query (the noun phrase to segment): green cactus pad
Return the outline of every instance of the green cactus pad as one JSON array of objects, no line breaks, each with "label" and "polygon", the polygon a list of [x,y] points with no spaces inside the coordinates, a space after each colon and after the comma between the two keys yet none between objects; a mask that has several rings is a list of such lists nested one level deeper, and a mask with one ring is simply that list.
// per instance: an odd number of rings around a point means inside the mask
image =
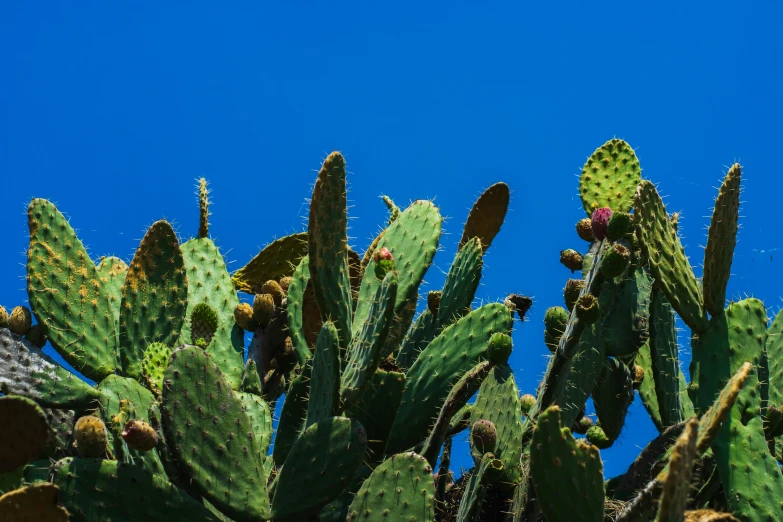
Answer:
[{"label": "green cactus pad", "polygon": [[768,357],[770,386],[769,387],[769,405],[783,405],[783,311],[779,311],[769,328],[766,343],[766,350]]},{"label": "green cactus pad", "polygon": [[669,218],[663,203],[654,185],[648,181],[643,181],[638,188],[634,205],[634,211],[637,223],[637,232],[645,254],[649,261],[650,271],[671,304],[688,326],[697,333],[704,333],[708,327],[708,319],[702,303],[702,293],[674,226]]},{"label": "green cactus pad", "polygon": [[601,375],[592,394],[595,409],[601,426],[607,436],[612,440],[617,439],[624,425],[627,412],[634,397],[633,383],[629,368],[617,358],[607,359],[602,375]]},{"label": "green cactus pad", "polygon": [[235,272],[231,277],[236,290],[253,294],[268,280],[278,280],[283,277],[292,275],[295,267],[299,264],[301,259],[307,254],[308,246],[308,239],[306,231],[282,237],[267,245],[246,265]]},{"label": "green cactus pad", "polygon": [[481,278],[483,263],[483,254],[482,245],[478,238],[473,238],[463,245],[455,257],[446,278],[440,297],[437,316],[438,330],[434,332],[433,338],[445,327],[449,325],[469,311]]},{"label": "green cactus pad", "polygon": [[305,293],[310,276],[309,269],[309,257],[305,256],[293,272],[288,291],[287,303],[288,330],[300,364],[304,364],[311,356],[311,354],[304,329],[303,315],[305,302]]},{"label": "green cactus pad", "polygon": [[219,250],[209,238],[190,239],[182,245],[182,256],[187,275],[187,309],[178,344],[194,344],[197,340],[191,333],[191,317],[196,307],[203,303],[208,305],[217,313],[217,327],[207,350],[212,359],[221,370],[233,389],[237,389],[240,383],[243,366],[244,343],[242,338],[232,335],[235,323],[234,310],[239,302],[223,258]]},{"label": "green cactus pad", "polygon": [[[511,312],[501,303],[491,303],[475,310],[447,328],[422,351],[406,375],[406,386],[389,443],[388,451],[394,453],[407,450],[423,440],[427,435],[429,429],[451,388],[456,381],[485,357],[490,337],[497,332],[508,333],[512,325]],[[402,216],[394,224],[403,220]]]},{"label": "green cactus pad", "polygon": [[39,456],[43,459],[59,459],[71,455],[73,450],[72,443],[72,433],[74,426],[74,412],[69,410],[49,409],[45,408],[44,411],[49,429],[48,432],[45,451]]},{"label": "green cactus pad", "polygon": [[461,500],[456,520],[468,522],[476,522],[480,521],[481,509],[488,490],[500,479],[504,470],[504,466],[502,461],[494,458],[491,453],[485,453],[481,459],[476,472],[472,474],[468,482]]},{"label": "green cactus pad", "polygon": [[312,370],[312,363],[308,362],[300,374],[293,379],[286,395],[276,433],[273,455],[275,465],[279,467],[283,465],[287,456],[303,429],[308,407]]},{"label": "green cactus pad", "polygon": [[379,462],[383,460],[395,417],[399,407],[405,385],[405,375],[400,372],[383,370],[379,369],[373,375],[370,383],[358,404],[345,413],[349,417],[358,420],[366,429],[368,440],[367,458],[372,462]]},{"label": "green cactus pad", "polygon": [[55,464],[54,484],[60,488],[60,501],[71,513],[71,522],[92,522],[98,520],[108,522],[134,522],[142,518],[153,520],[178,520],[219,522],[217,518],[213,515],[199,502],[163,478],[135,466],[106,460],[76,459],[66,458]]},{"label": "green cactus pad", "polygon": [[341,384],[340,377],[340,354],[338,333],[333,323],[326,321],[322,326],[318,338],[312,364],[312,374],[310,382],[309,399],[307,405],[307,415],[305,421],[305,428],[322,420],[333,417],[337,413],[339,406],[339,393]]},{"label": "green cactus pad", "polygon": [[210,202],[209,198],[208,181],[204,178],[200,178],[198,184],[199,208],[199,223],[198,238],[204,238],[208,237],[209,231],[209,210],[208,210]]},{"label": "green cactus pad", "polygon": [[419,354],[437,335],[439,327],[436,315],[431,310],[426,309],[418,316],[409,329],[401,344],[400,349],[395,358],[395,362],[401,369],[406,370],[414,363]]},{"label": "green cactus pad", "polygon": [[[492,452],[504,465],[501,482],[511,486],[517,484],[521,478],[520,462],[522,453],[522,410],[519,398],[519,391],[512,373],[508,366],[502,365],[495,367],[484,381],[479,389],[478,396],[471,410],[470,421],[471,425],[482,419],[491,421],[495,426],[497,433],[497,444]],[[481,452],[472,447],[474,458]]]},{"label": "green cactus pad", "polygon": [[[603,469],[598,449],[587,444],[582,440],[575,440],[568,429],[561,426],[558,406],[552,406],[540,415],[534,432],[530,449],[530,468],[539,504],[549,522],[569,522],[574,520],[574,513],[578,513],[580,522],[604,522],[604,492]],[[568,502],[563,502],[566,491]]]},{"label": "green cactus pad", "polygon": [[462,237],[459,244],[461,250],[472,238],[478,238],[480,246],[485,253],[500,230],[506,215],[510,198],[509,187],[504,183],[500,182],[492,185],[484,191],[474,204],[465,223]]},{"label": "green cactus pad", "polygon": [[651,351],[649,341],[638,350],[634,359],[635,363],[643,369],[645,376],[638,388],[639,395],[646,410],[659,432],[663,432],[664,428],[657,394],[655,380],[651,378],[653,371]]},{"label": "green cactus pad", "polygon": [[[394,258],[398,281],[396,300],[394,305],[395,319],[391,327],[385,344],[381,351],[381,357],[385,357],[395,350],[407,331],[412,320],[418,295],[418,289],[437,249],[441,229],[442,219],[435,205],[428,201],[416,201],[405,210],[396,221],[387,228],[378,243],[376,249],[388,248]],[[371,260],[366,268],[360,290],[353,323],[354,335],[357,335],[369,315],[373,299],[381,283],[375,276],[375,261]]]},{"label": "green cactus pad", "polygon": [[163,396],[163,422],[167,441],[181,468],[190,479],[194,488],[226,515],[238,521],[269,517],[269,504],[260,441],[253,432],[253,424],[240,399],[234,395],[229,384],[217,366],[204,351],[197,347],[187,347],[172,354],[165,376]]},{"label": "green cactus pad", "polygon": [[38,458],[45,449],[49,432],[45,413],[33,400],[18,396],[1,396],[0,401],[0,419],[3,419],[3,427],[0,431],[0,473],[10,472]]},{"label": "green cactus pad", "polygon": [[564,363],[564,367],[556,382],[556,403],[561,405],[561,416],[565,426],[572,426],[581,412],[590,393],[595,387],[602,373],[606,359],[604,341],[598,333],[599,325],[591,325],[583,331],[575,354],[572,359]]},{"label": "green cactus pad", "polygon": [[32,398],[44,407],[61,408],[75,408],[86,409],[95,405],[100,394],[92,387],[62,367],[30,342],[11,332],[7,329],[0,329],[0,393],[21,395]]},{"label": "green cactus pad", "polygon": [[30,232],[30,241],[27,264],[27,288],[30,304],[39,322],[47,326],[50,342],[66,361],[88,378],[99,380],[116,370],[117,330],[111,299],[112,294],[111,283],[104,284],[85,248],[64,216],[48,201],[41,199],[33,199],[28,208],[28,221]]},{"label": "green cactus pad", "polygon": [[352,479],[350,484],[343,492],[343,493],[329,503],[319,512],[320,522],[345,522],[349,512],[349,508],[359,490],[366,479],[371,475],[372,471],[367,465],[362,465]]},{"label": "green cactus pad", "polygon": [[726,175],[718,193],[709,229],[708,238],[704,254],[703,288],[704,294],[704,306],[711,315],[716,315],[722,312],[724,307],[726,290],[728,284],[738,228],[741,169],[739,164],[735,163]]},{"label": "green cactus pad", "polygon": [[120,354],[124,375],[141,380],[141,360],[148,345],[154,342],[172,345],[177,341],[184,320],[187,303],[187,280],[181,251],[175,233],[167,221],[158,221],[151,226],[142,240],[132,261],[125,279],[120,316]]},{"label": "green cactus pad", "polygon": [[395,302],[397,290],[397,279],[396,272],[388,272],[378,288],[367,317],[362,328],[353,338],[346,353],[346,362],[339,384],[340,388],[339,393],[341,408],[346,409],[350,408],[359,401],[378,366],[381,358],[381,350],[386,338],[393,319],[393,307]]},{"label": "green cactus pad", "polygon": [[142,361],[142,374],[144,382],[150,390],[158,394],[161,392],[164,375],[172,351],[169,347],[162,343],[152,343],[146,348]]},{"label": "green cactus pad", "polygon": [[123,286],[128,267],[124,261],[114,256],[109,256],[101,259],[97,265],[96,269],[100,280],[103,284],[103,290],[107,297],[112,311],[116,326],[114,334],[119,335],[119,319],[121,304]]},{"label": "green cactus pad", "polygon": [[59,488],[54,484],[35,484],[18,489],[0,496],[0,519],[9,521],[24,522],[44,521],[49,522],[66,522],[70,519],[68,511],[58,504]]},{"label": "green cactus pad", "polygon": [[239,392],[235,392],[235,395],[241,402],[245,412],[249,419],[255,436],[259,445],[259,450],[262,456],[266,456],[270,445],[273,433],[273,426],[271,412],[268,404],[260,397],[251,393]]},{"label": "green cactus pad", "polygon": [[322,166],[315,184],[311,201],[308,228],[308,255],[310,271],[318,304],[323,320],[329,319],[334,322],[340,337],[340,345],[344,350],[348,345],[352,336],[352,300],[348,259],[347,228],[346,177],[344,156],[335,151],[328,156]]},{"label": "green cactus pad", "polygon": [[590,217],[595,209],[608,207],[616,211],[626,212],[633,207],[634,193],[638,184],[642,181],[640,164],[632,148],[625,141],[613,138],[597,149],[588,159],[583,168],[580,180],[580,195],[586,214]]},{"label": "green cactus pad", "polygon": [[[627,277],[617,281],[607,280],[599,296],[599,307],[606,312],[602,322],[601,331],[606,347],[606,354],[610,356],[624,356],[634,353],[644,344],[649,334],[649,311],[652,283],[652,278],[640,267]],[[605,302],[606,296],[611,296],[609,302]]]},{"label": "green cactus pad", "polygon": [[700,417],[699,438],[697,444],[697,450],[699,454],[703,454],[717,437],[721,426],[728,417],[740,393],[743,389],[751,374],[753,367],[751,363],[747,362],[742,365],[728,381],[721,391],[719,396],[706,412]]},{"label": "green cactus pad", "polygon": [[431,467],[424,458],[412,452],[395,455],[386,460],[373,471],[369,478],[365,480],[350,506],[347,521],[385,522],[391,520],[412,520],[426,522],[434,522],[434,501],[435,487]]},{"label": "green cactus pad", "polygon": [[272,518],[277,522],[290,522],[306,520],[339,495],[349,484],[362,462],[367,444],[366,432],[359,422],[342,417],[334,417],[316,423],[303,432],[292,447],[276,480],[275,492],[272,502]]}]

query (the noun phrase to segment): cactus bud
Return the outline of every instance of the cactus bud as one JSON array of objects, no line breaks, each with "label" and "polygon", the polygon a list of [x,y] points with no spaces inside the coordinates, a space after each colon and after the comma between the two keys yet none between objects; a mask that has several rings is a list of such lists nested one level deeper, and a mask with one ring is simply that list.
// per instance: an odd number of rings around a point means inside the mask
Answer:
[{"label": "cactus bud", "polygon": [[600,426],[595,425],[586,430],[586,437],[589,442],[595,446],[600,449],[606,449],[612,446],[614,441],[610,440],[606,435],[603,430]]},{"label": "cactus bud", "polygon": [[487,359],[493,363],[498,365],[506,363],[511,353],[513,346],[512,340],[510,336],[500,332],[496,332],[491,337],[488,344],[487,355]]},{"label": "cactus bud", "polygon": [[9,324],[8,326],[9,316],[7,310],[2,306],[0,306],[0,328],[8,328]]},{"label": "cactus bud", "polygon": [[611,241],[617,241],[633,231],[633,219],[632,215],[626,212],[614,212],[609,220],[606,231],[606,237]]},{"label": "cactus bud", "polygon": [[32,316],[30,310],[24,306],[17,306],[12,311],[8,321],[9,329],[16,334],[23,335],[29,331],[32,325]]},{"label": "cactus bud", "polygon": [[572,310],[579,296],[584,285],[584,281],[580,279],[569,279],[566,283],[564,290],[564,298],[568,311]]},{"label": "cactus bud", "polygon": [[601,242],[606,236],[609,221],[612,216],[613,212],[610,208],[598,208],[593,212],[591,220],[591,227],[594,237]]},{"label": "cactus bud", "polygon": [[290,276],[284,276],[286,277],[282,277],[279,281],[279,284],[284,293],[287,295],[289,288],[293,278]]},{"label": "cactus bud", "polygon": [[392,255],[388,248],[384,247],[375,251],[373,255],[373,259],[375,262],[375,274],[378,279],[382,281],[385,277],[386,273],[394,269],[394,260]]},{"label": "cactus bud", "polygon": [[280,306],[285,295],[283,290],[280,284],[273,280],[269,280],[262,285],[259,294],[269,294],[272,298],[275,306]]},{"label": "cactus bud", "polygon": [[630,252],[628,248],[620,244],[615,243],[604,256],[600,269],[603,275],[607,278],[611,279],[619,276],[625,272],[630,262]]},{"label": "cactus bud", "polygon": [[427,306],[430,313],[434,315],[438,312],[442,292],[438,290],[439,291],[429,291],[427,295]]},{"label": "cactus bud", "polygon": [[599,319],[600,313],[597,298],[591,294],[587,293],[579,297],[575,305],[577,318],[581,321],[588,325],[595,323]]},{"label": "cactus bud", "polygon": [[470,434],[472,446],[476,449],[478,454],[482,455],[486,453],[492,453],[495,451],[497,440],[497,431],[494,423],[488,420],[481,419],[476,421],[471,428]]},{"label": "cactus bud", "polygon": [[253,315],[253,307],[246,303],[241,303],[234,309],[234,317],[237,325],[244,330],[251,332],[257,328],[258,324]]},{"label": "cactus bud", "polygon": [[527,416],[532,408],[536,405],[536,397],[531,394],[525,394],[520,397],[520,403],[523,415]]},{"label": "cactus bud", "polygon": [[592,243],[595,239],[592,230],[592,222],[590,218],[584,218],[576,223],[576,230],[579,237],[585,241]]},{"label": "cactus bud", "polygon": [[634,365],[632,377],[633,377],[633,388],[638,389],[645,377],[645,372],[642,366],[638,365]]},{"label": "cactus bud", "polygon": [[274,314],[275,308],[274,298],[272,295],[265,293],[255,295],[253,303],[253,317],[254,321],[263,326],[267,325],[271,320]]},{"label": "cactus bud", "polygon": [[579,434],[586,434],[589,429],[594,426],[592,419],[584,414],[579,420],[575,422],[573,427],[573,431]]},{"label": "cactus bud", "polygon": [[78,419],[75,424],[73,435],[74,441],[73,445],[77,450],[79,454],[82,458],[100,458],[106,453],[107,435],[106,426],[100,418],[93,416],[85,416]]},{"label": "cactus bud", "polygon": [[569,314],[567,310],[563,307],[555,306],[547,309],[545,313],[544,320],[545,329],[544,333],[545,339],[545,343],[552,353],[556,349],[560,341],[561,336],[565,330]]},{"label": "cactus bud", "polygon": [[121,435],[127,444],[129,448],[142,452],[148,451],[156,447],[158,442],[158,436],[156,432],[148,423],[137,420],[129,420],[124,426]]},{"label": "cactus bud", "polygon": [[583,259],[582,255],[578,252],[572,249],[567,249],[560,252],[560,262],[573,273],[574,271],[578,270],[582,270],[583,264]]},{"label": "cactus bud", "polygon": [[48,335],[46,329],[44,325],[40,323],[32,326],[25,336],[25,338],[31,342],[36,346],[40,348],[43,348],[48,340]]},{"label": "cactus bud", "polygon": [[193,342],[197,344],[202,340],[203,348],[209,345],[218,327],[218,317],[215,310],[205,303],[199,303],[193,309],[191,313],[191,338]]}]

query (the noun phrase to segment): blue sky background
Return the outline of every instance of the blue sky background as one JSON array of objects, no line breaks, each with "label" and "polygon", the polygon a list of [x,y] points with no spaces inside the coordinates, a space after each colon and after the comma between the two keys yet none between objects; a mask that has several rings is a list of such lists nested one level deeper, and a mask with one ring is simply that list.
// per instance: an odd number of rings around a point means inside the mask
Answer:
[{"label": "blue sky background", "polygon": [[[264,6],[248,2],[225,7],[199,2],[83,2],[76,4],[53,2],[4,2],[0,7],[0,220],[4,231],[0,259],[0,302],[8,308],[26,301],[23,278],[27,235],[25,207],[31,197],[51,198],[65,212],[94,256],[115,254],[129,261],[147,225],[163,217],[175,221],[183,241],[198,231],[194,179],[207,176],[213,189],[212,234],[237,269],[274,237],[304,229],[305,202],[321,160],[334,148],[343,151],[349,164],[353,246],[362,251],[387,216],[379,195],[386,192],[399,203],[433,197],[449,220],[425,290],[439,288],[454,254],[468,210],[481,190],[501,179],[513,188],[511,210],[502,232],[487,255],[480,299],[495,300],[518,291],[536,298],[528,322],[515,328],[512,362],[522,393],[533,393],[546,365],[542,318],[546,307],[562,303],[561,290],[570,273],[557,262],[561,248],[585,248],[572,227],[583,214],[577,193],[578,175],[587,156],[612,136],[626,139],[637,151],[645,177],[658,183],[670,211],[682,211],[681,227],[692,263],[700,266],[708,218],[722,173],[736,159],[744,165],[742,224],[729,295],[757,295],[773,312],[781,308],[783,243],[780,225],[781,62],[780,5],[772,2],[639,2],[584,5],[580,2],[447,3],[280,3]],[[622,472],[656,431],[637,401],[621,440],[603,454],[607,477]],[[456,463],[468,467],[465,454]]]}]

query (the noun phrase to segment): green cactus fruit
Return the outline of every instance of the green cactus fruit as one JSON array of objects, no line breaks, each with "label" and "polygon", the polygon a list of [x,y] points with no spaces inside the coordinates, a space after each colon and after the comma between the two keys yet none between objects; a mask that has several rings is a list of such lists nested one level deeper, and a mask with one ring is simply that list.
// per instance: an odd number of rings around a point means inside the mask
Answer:
[{"label": "green cactus fruit", "polygon": [[595,237],[592,231],[592,222],[591,218],[587,217],[577,222],[576,226],[576,230],[577,234],[581,239],[590,243],[595,242]]},{"label": "green cactus fruit", "polygon": [[567,249],[560,252],[560,262],[573,273],[573,272],[578,270],[582,270],[583,266],[583,259],[582,255],[578,252],[572,249]]},{"label": "green cactus fruit", "polygon": [[594,426],[592,419],[588,415],[584,415],[573,425],[573,432],[584,435],[587,433],[590,428]]},{"label": "green cactus fruit", "polygon": [[566,307],[569,311],[573,309],[577,301],[584,286],[584,280],[578,279],[568,279],[564,289],[564,299]]},{"label": "green cactus fruit", "polygon": [[82,458],[101,458],[106,454],[107,446],[107,430],[105,424],[100,418],[93,416],[85,416],[78,419],[75,424],[73,433],[74,445]]},{"label": "green cactus fruit", "polygon": [[[366,432],[359,422],[342,417],[333,417],[322,420],[306,429],[298,438],[285,459],[285,463],[276,478],[272,503],[272,518],[277,522],[296,522],[308,519],[341,493],[349,484],[362,463],[367,444]],[[306,488],[300,485],[307,484]]]},{"label": "green cactus fruit", "polygon": [[612,279],[621,275],[625,272],[629,265],[630,261],[630,250],[626,247],[618,243],[615,243],[604,256],[600,269],[603,275],[608,279]]},{"label": "green cactus fruit", "polygon": [[629,407],[634,397],[633,381],[629,368],[617,358],[609,358],[592,394],[596,412],[602,428],[608,438],[614,439],[618,437],[625,422],[625,418]]},{"label": "green cactus fruit", "polygon": [[598,300],[594,295],[587,293],[580,296],[576,301],[575,308],[576,317],[586,325],[590,325],[598,321],[600,314]]},{"label": "green cactus fruit", "polygon": [[555,351],[565,330],[569,314],[565,308],[556,306],[547,309],[544,316],[545,333],[545,343],[551,352]]},{"label": "green cactus fruit", "polygon": [[[530,447],[530,470],[535,488],[538,502],[548,522],[565,522],[575,520],[574,514],[578,514],[578,520],[586,522],[604,522],[604,486],[602,462],[598,451],[581,440],[575,440],[568,429],[561,426],[558,406],[551,406],[539,416]],[[567,502],[563,502],[565,492],[567,492]]]},{"label": "green cactus fruit", "polygon": [[258,324],[261,326],[266,326],[273,318],[275,311],[275,301],[273,295],[266,293],[255,294],[252,307],[253,312],[252,317],[251,324]]},{"label": "green cactus fruit", "polygon": [[711,315],[718,315],[724,308],[726,289],[728,284],[738,228],[740,197],[741,166],[736,162],[726,175],[717,196],[708,234],[708,239],[704,254],[704,269],[702,281],[704,296],[704,306]]},{"label": "green cactus fruit", "polygon": [[597,425],[593,425],[586,430],[585,435],[588,441],[593,445],[599,449],[607,449],[613,445],[614,441],[607,436],[601,426]]},{"label": "green cactus fruit", "polygon": [[633,217],[630,213],[617,211],[613,213],[607,224],[606,237],[611,242],[617,241],[625,237],[629,234],[633,232]]},{"label": "green cactus fruit", "polygon": [[284,294],[285,295],[287,295],[292,281],[292,276],[284,276],[279,279],[278,283],[280,287]]},{"label": "green cactus fruit", "polygon": [[58,504],[59,488],[52,484],[35,484],[23,487],[0,496],[0,519],[17,522],[32,522],[36,521],[57,522],[67,522],[70,518],[67,510]]},{"label": "green cactus fruit", "polygon": [[392,255],[388,248],[384,247],[375,251],[373,255],[373,259],[375,267],[375,275],[378,280],[382,281],[387,273],[394,270],[394,260]]},{"label": "green cactus fruit", "polygon": [[15,306],[13,309],[8,320],[8,328],[13,332],[19,335],[24,335],[28,333],[32,326],[32,315],[29,309],[24,306]]},{"label": "green cactus fruit", "polygon": [[45,326],[41,323],[32,326],[25,336],[25,338],[31,342],[39,348],[43,348],[46,344],[48,340],[48,335]]},{"label": "green cactus fruit", "polygon": [[619,139],[611,139],[600,147],[589,157],[582,170],[580,181],[580,195],[585,210],[589,216],[597,208],[608,207],[616,211],[628,211],[633,205],[634,190],[641,181],[641,171],[639,162],[633,150],[628,143]]},{"label": "green cactus fruit", "polygon": [[266,294],[271,296],[273,300],[274,305],[277,307],[281,306],[282,302],[285,297],[285,293],[280,285],[277,281],[273,280],[268,280],[262,285],[257,294]]},{"label": "green cactus fruit", "polygon": [[142,362],[142,374],[144,381],[149,389],[154,392],[159,394],[162,390],[163,378],[171,353],[171,349],[163,343],[152,343],[146,348]]},{"label": "green cactus fruit", "polygon": [[490,338],[487,349],[486,356],[487,360],[491,361],[494,365],[501,365],[506,364],[513,349],[513,344],[511,336],[505,333],[499,332],[495,332]]},{"label": "green cactus fruit", "polygon": [[9,324],[8,322],[9,318],[9,315],[7,311],[4,307],[0,305],[0,328],[8,328]]},{"label": "green cactus fruit", "polygon": [[525,394],[520,397],[520,405],[523,415],[527,416],[530,411],[535,405],[536,401],[536,397],[531,394]]},{"label": "green cactus fruit", "polygon": [[237,325],[245,331],[252,332],[261,324],[255,319],[253,306],[247,303],[239,303],[234,310],[234,318]]},{"label": "green cactus fruit", "polygon": [[643,367],[639,365],[633,365],[632,372],[632,378],[633,386],[634,390],[638,390],[644,380],[645,376],[645,371]]},{"label": "green cactus fruit", "polygon": [[459,250],[473,238],[478,238],[483,252],[487,250],[498,233],[504,221],[507,211],[510,198],[510,191],[508,186],[501,182],[492,185],[484,191],[474,204],[470,212],[464,227],[462,237],[459,244]]},{"label": "green cactus fruit", "polygon": [[208,231],[209,227],[209,210],[208,210],[210,202],[209,198],[208,181],[204,178],[200,178],[198,182],[199,210],[199,223],[198,238],[207,238],[209,233]]},{"label": "green cactus fruit", "polygon": [[155,430],[147,423],[143,421],[133,419],[126,422],[121,433],[122,437],[127,444],[129,448],[136,450],[140,452],[145,452],[151,450],[157,446],[158,440],[158,436]]},{"label": "green cactus fruit", "polygon": [[426,459],[412,452],[392,456],[377,467],[363,483],[350,506],[347,518],[347,522],[384,522],[392,520],[412,520],[426,522],[432,522],[436,519],[434,502],[435,488],[432,470]]},{"label": "green cactus fruit", "polygon": [[45,449],[49,432],[45,413],[35,402],[25,397],[13,396],[1,396],[0,401],[0,419],[3,419],[3,427],[0,431],[0,473],[10,472],[38,458]]},{"label": "green cactus fruit", "polygon": [[427,308],[431,314],[436,315],[439,309],[442,293],[441,291],[437,290],[435,291],[429,291],[427,295]]},{"label": "green cactus fruit", "polygon": [[216,312],[207,303],[200,303],[193,308],[190,316],[191,328],[191,338],[196,342],[203,339],[204,347],[208,346],[211,342],[214,335],[218,327],[218,317]]},{"label": "green cactus fruit", "polygon": [[491,421],[483,419],[479,419],[472,424],[470,434],[470,442],[472,447],[481,455],[485,453],[494,453],[498,436],[495,424]]},{"label": "green cactus fruit", "polygon": [[308,234],[304,232],[282,237],[265,246],[252,260],[233,274],[232,279],[236,290],[251,294],[268,280],[278,280],[283,277],[292,275],[295,268],[308,251]]}]

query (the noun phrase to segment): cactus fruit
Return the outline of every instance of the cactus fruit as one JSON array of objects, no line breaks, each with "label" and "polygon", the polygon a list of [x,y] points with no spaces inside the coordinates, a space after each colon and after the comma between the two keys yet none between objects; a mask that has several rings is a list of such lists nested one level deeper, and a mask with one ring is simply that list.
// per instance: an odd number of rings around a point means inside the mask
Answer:
[{"label": "cactus fruit", "polygon": [[633,232],[633,216],[627,212],[616,211],[618,212],[613,212],[608,222],[606,232],[606,238],[610,241],[614,242],[626,237],[629,234]]},{"label": "cactus fruit", "polygon": [[191,336],[194,343],[203,342],[204,347],[208,346],[211,342],[214,335],[218,327],[218,317],[216,312],[207,303],[200,303],[194,307],[190,317],[191,327]]},{"label": "cactus fruit", "polygon": [[608,208],[597,208],[592,212],[591,221],[591,227],[594,237],[599,241],[603,241],[606,237],[609,222],[613,213],[612,209]]},{"label": "cactus fruit", "polygon": [[132,419],[125,423],[121,435],[124,440],[127,444],[129,448],[142,452],[148,451],[156,447],[158,442],[158,437],[156,431],[147,423],[143,421]]},{"label": "cactus fruit", "polygon": [[591,294],[587,293],[580,296],[577,300],[575,306],[575,311],[577,318],[585,324],[588,325],[595,323],[600,317],[600,313],[598,299]]},{"label": "cactus fruit", "polygon": [[9,315],[6,309],[1,305],[0,306],[0,328],[8,328],[9,324],[8,326]]},{"label": "cactus fruit", "polygon": [[581,254],[576,251],[572,249],[567,249],[560,252],[560,262],[573,273],[574,271],[578,270],[582,270],[583,263],[583,259]]},{"label": "cactus fruit", "polygon": [[591,418],[584,414],[579,420],[577,420],[573,427],[573,431],[579,434],[585,435],[588,431],[594,424]]},{"label": "cactus fruit", "polygon": [[252,307],[252,318],[250,323],[244,323],[250,326],[257,324],[261,326],[266,326],[271,320],[275,312],[275,301],[273,295],[266,293],[255,294]]},{"label": "cactus fruit", "polygon": [[429,291],[427,295],[427,308],[431,314],[437,314],[438,312],[441,299],[442,295],[442,292],[438,290],[439,291]]},{"label": "cactus fruit", "polygon": [[601,272],[606,278],[611,279],[619,276],[625,272],[630,262],[630,252],[628,248],[615,242],[605,255],[601,267]]},{"label": "cactus fruit", "polygon": [[607,436],[601,426],[597,425],[592,425],[586,430],[585,435],[588,441],[599,449],[606,449],[612,446],[614,441]]},{"label": "cactus fruit", "polygon": [[489,341],[486,353],[486,356],[488,360],[497,365],[502,365],[506,363],[513,349],[512,339],[510,335],[500,332],[496,332],[491,337]]},{"label": "cactus fruit", "polygon": [[481,419],[472,424],[470,435],[471,446],[475,448],[482,456],[485,453],[494,453],[497,440],[497,431],[494,424],[488,420]]},{"label": "cactus fruit", "polygon": [[583,218],[577,222],[576,227],[577,234],[580,238],[587,242],[592,243],[595,239],[592,229],[592,222],[591,218]]},{"label": "cactus fruit", "polygon": [[633,387],[635,390],[640,387],[645,377],[645,371],[643,367],[639,365],[634,365],[632,369],[632,373]]},{"label": "cactus fruit", "polygon": [[254,317],[254,307],[247,303],[239,303],[234,310],[234,317],[237,325],[241,328],[246,331],[252,332],[260,325]]},{"label": "cactus fruit", "polygon": [[13,309],[8,320],[8,328],[13,332],[19,335],[26,335],[32,326],[32,315],[29,309],[24,306],[15,306]]},{"label": "cactus fruit", "polygon": [[45,326],[39,323],[32,326],[28,332],[26,333],[25,338],[31,342],[39,348],[43,348],[46,344],[48,340],[48,337]]},{"label": "cactus fruit", "polygon": [[271,296],[273,300],[275,306],[281,306],[282,302],[285,297],[285,293],[280,285],[277,281],[273,280],[268,280],[261,286],[257,294],[266,294]]},{"label": "cactus fruit", "polygon": [[584,281],[580,279],[569,279],[566,283],[564,290],[564,298],[567,310],[572,310],[577,301],[584,286]]},{"label": "cactus fruit", "polygon": [[278,283],[283,293],[287,295],[292,280],[292,276],[283,276],[285,277],[281,277]]},{"label": "cactus fruit", "polygon": [[93,416],[82,416],[75,422],[73,436],[74,444],[80,456],[84,458],[100,458],[106,454],[107,446],[107,430],[105,425],[100,418]]},{"label": "cactus fruit", "polygon": [[384,247],[383,248],[376,250],[373,256],[373,260],[375,263],[375,274],[377,279],[382,280],[388,272],[394,270],[394,260],[392,255],[388,248]]},{"label": "cactus fruit", "polygon": [[545,327],[544,334],[544,340],[551,353],[555,351],[565,330],[568,319],[568,311],[562,307],[556,306],[547,309],[544,316],[544,323]]},{"label": "cactus fruit", "polygon": [[530,394],[525,394],[520,397],[520,404],[522,411],[523,415],[527,415],[530,410],[535,406],[535,401],[536,399],[534,395]]}]

